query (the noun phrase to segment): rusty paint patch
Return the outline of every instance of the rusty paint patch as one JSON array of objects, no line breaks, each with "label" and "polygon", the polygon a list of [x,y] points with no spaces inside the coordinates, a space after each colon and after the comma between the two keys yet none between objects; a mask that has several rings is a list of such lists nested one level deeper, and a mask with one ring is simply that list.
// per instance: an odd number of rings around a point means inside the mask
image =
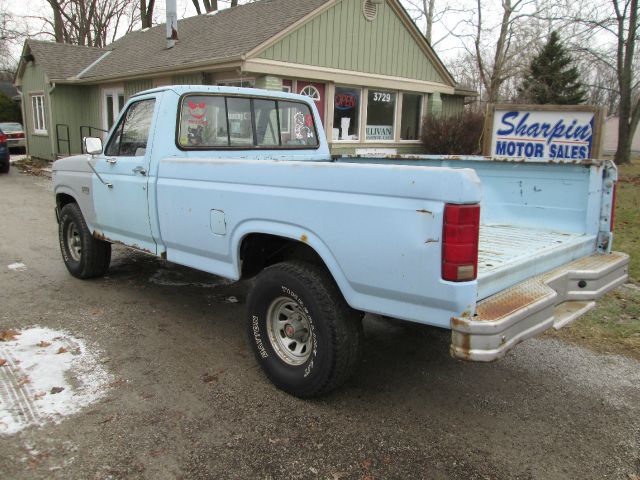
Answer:
[{"label": "rusty paint patch", "polygon": [[439,243],[440,240],[438,239],[434,239],[430,238],[425,241],[425,244],[434,243]]},{"label": "rusty paint patch", "polygon": [[307,235],[306,234],[302,234],[302,236],[300,238],[301,241],[305,243],[307,243],[308,239]]},{"label": "rusty paint patch", "polygon": [[423,214],[433,215],[433,212],[425,209],[419,209],[415,211],[418,213]]},{"label": "rusty paint patch", "polygon": [[107,237],[101,232],[95,230],[93,233],[93,237],[100,240],[111,243],[112,244],[116,244],[124,246],[130,248],[149,254],[155,255],[153,252],[140,246],[136,244],[132,244],[130,245],[118,240],[111,239]]}]

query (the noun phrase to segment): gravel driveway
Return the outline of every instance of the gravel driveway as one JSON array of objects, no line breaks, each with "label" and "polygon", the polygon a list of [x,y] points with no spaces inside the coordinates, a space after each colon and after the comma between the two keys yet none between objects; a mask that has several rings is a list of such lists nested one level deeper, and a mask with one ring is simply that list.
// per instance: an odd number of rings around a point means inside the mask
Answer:
[{"label": "gravel driveway", "polygon": [[[601,355],[551,339],[532,340],[516,348],[507,358],[492,364],[468,364],[449,358],[447,331],[414,327],[366,317],[364,358],[354,379],[337,392],[318,400],[302,401],[276,390],[261,374],[246,343],[243,322],[247,284],[232,284],[137,253],[116,249],[108,278],[82,282],[68,275],[60,258],[49,180],[13,172],[0,178],[3,208],[0,220],[0,330],[39,327],[72,335],[104,373],[99,392],[72,414],[9,434],[0,434],[0,478],[229,478],[428,479],[523,478],[637,479],[640,474],[640,363],[623,357]],[[48,397],[30,400],[37,406]]]}]

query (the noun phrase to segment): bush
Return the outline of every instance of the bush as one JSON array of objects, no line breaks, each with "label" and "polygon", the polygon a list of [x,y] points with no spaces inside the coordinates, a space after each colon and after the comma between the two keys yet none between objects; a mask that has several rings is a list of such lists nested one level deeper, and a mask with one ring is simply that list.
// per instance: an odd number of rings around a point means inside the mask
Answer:
[{"label": "bush", "polygon": [[22,118],[20,104],[14,101],[7,97],[4,93],[0,92],[0,122],[21,122]]},{"label": "bush", "polygon": [[428,154],[455,155],[474,155],[481,154],[482,150],[481,140],[484,127],[484,114],[479,112],[465,112],[455,116],[441,116],[426,118],[423,124],[422,140]]}]

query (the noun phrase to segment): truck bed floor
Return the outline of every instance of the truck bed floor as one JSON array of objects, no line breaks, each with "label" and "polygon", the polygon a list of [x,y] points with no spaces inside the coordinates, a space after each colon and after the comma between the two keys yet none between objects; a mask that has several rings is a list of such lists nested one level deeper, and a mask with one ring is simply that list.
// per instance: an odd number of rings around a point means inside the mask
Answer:
[{"label": "truck bed floor", "polygon": [[478,267],[478,299],[482,299],[526,279],[581,257],[595,253],[596,236],[573,233],[552,231],[505,225],[482,225],[480,229],[480,237]]}]

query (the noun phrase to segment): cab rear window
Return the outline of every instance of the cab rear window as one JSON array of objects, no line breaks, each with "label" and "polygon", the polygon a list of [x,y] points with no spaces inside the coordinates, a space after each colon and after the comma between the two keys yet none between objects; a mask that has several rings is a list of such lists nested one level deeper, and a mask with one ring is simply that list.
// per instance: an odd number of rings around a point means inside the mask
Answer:
[{"label": "cab rear window", "polygon": [[188,95],[183,97],[180,112],[178,139],[179,146],[184,149],[218,149],[231,148],[248,149],[252,148],[265,149],[316,148],[319,143],[312,113],[308,105],[300,102],[284,101],[275,99],[212,95]]}]

